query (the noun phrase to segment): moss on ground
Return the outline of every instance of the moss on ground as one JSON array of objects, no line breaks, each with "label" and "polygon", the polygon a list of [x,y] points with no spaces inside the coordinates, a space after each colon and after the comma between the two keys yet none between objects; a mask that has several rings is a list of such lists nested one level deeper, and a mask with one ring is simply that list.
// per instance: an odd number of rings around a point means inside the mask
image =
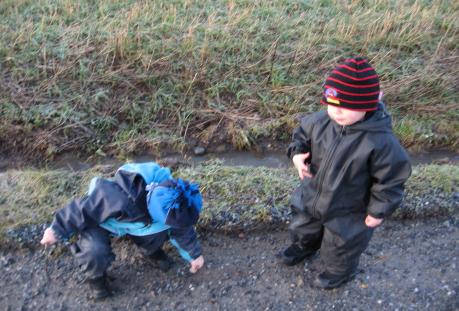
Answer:
[{"label": "moss on ground", "polygon": [[[191,168],[181,168],[174,172],[176,176],[196,181],[200,184],[204,199],[204,206],[199,226],[204,229],[229,231],[237,229],[250,229],[283,224],[289,219],[288,203],[291,192],[298,183],[296,172],[292,169],[275,169],[263,167],[226,167],[216,160]],[[53,213],[74,196],[82,196],[86,192],[90,179],[94,176],[110,176],[117,169],[112,166],[97,166],[87,171],[74,172],[61,170],[47,171],[43,170],[35,171],[29,170],[19,171],[13,170],[0,174],[0,232],[2,236],[16,229],[49,222],[52,218]],[[421,165],[414,168],[412,176],[407,183],[406,197],[402,207],[392,217],[397,219],[406,218],[429,217],[457,213],[459,209],[459,165]]]}]

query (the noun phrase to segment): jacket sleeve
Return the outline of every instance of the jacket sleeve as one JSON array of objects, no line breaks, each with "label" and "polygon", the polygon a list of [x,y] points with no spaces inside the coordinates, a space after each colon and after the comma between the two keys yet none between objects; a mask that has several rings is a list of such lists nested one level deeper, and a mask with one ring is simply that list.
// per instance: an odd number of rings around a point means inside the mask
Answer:
[{"label": "jacket sleeve", "polygon": [[[292,141],[288,147],[287,152],[287,156],[291,159],[297,154],[306,153],[311,151],[311,139],[314,122],[316,118],[314,114],[313,115],[307,116],[301,119],[300,126],[295,129],[293,133]],[[311,159],[311,157],[308,158]]]},{"label": "jacket sleeve", "polygon": [[372,154],[370,166],[370,170],[373,183],[371,187],[371,194],[369,204],[367,210],[368,214],[376,218],[384,218],[391,215],[400,204],[402,200],[404,191],[404,184],[411,174],[411,165],[407,154],[395,137],[387,139],[390,144],[386,144],[385,147]]},{"label": "jacket sleeve", "polygon": [[85,228],[97,226],[109,218],[113,217],[117,218],[122,215],[122,207],[124,203],[117,193],[113,193],[105,181],[101,186],[99,183],[91,194],[80,199],[74,199],[66,206],[58,211],[55,216],[51,227],[59,239],[67,239],[74,233],[83,231]]},{"label": "jacket sleeve", "polygon": [[169,231],[169,237],[171,242],[178,250],[181,256],[186,260],[190,262],[195,259],[201,256],[201,247],[199,242],[197,238],[197,234],[192,226],[185,228],[171,228]]}]

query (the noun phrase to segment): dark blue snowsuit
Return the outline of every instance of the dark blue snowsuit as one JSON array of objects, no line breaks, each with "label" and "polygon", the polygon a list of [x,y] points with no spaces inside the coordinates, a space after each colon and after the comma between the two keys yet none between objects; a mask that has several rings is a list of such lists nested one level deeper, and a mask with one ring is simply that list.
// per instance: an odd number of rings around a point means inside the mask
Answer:
[{"label": "dark blue snowsuit", "polygon": [[[112,180],[98,179],[93,191],[81,199],[74,199],[65,207],[56,213],[51,228],[60,239],[67,239],[74,234],[79,234],[78,242],[71,247],[72,251],[87,277],[93,279],[103,276],[106,270],[115,258],[111,246],[110,240],[112,233],[100,226],[110,218],[125,223],[143,223],[147,225],[151,223],[152,219],[148,211],[147,200],[146,182],[140,174],[119,169]],[[171,228],[154,234],[143,236],[128,235],[141,249],[145,255],[149,255],[161,248],[165,241],[170,240],[178,247],[182,257],[190,261],[197,258],[201,255],[201,248],[192,225],[184,228]]]}]

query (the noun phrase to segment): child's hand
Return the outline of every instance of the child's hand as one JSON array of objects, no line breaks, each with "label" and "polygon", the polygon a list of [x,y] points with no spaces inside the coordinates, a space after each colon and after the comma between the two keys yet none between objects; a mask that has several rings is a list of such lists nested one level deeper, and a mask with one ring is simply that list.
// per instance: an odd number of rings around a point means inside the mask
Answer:
[{"label": "child's hand", "polygon": [[196,260],[191,261],[191,267],[189,271],[192,273],[196,273],[197,271],[203,267],[204,263],[204,259],[202,255],[195,259]]},{"label": "child's hand", "polygon": [[57,242],[57,238],[53,230],[49,227],[44,232],[42,240],[40,242],[42,245],[47,246],[53,245],[53,244]]},{"label": "child's hand", "polygon": [[295,167],[297,168],[300,179],[303,181],[304,177],[311,178],[312,176],[309,169],[309,165],[304,163],[306,162],[305,161],[310,155],[309,151],[308,153],[294,155],[292,159]]},{"label": "child's hand", "polygon": [[368,214],[365,220],[365,224],[369,227],[374,228],[380,225],[383,221],[384,220],[380,218],[376,218],[369,215]]}]

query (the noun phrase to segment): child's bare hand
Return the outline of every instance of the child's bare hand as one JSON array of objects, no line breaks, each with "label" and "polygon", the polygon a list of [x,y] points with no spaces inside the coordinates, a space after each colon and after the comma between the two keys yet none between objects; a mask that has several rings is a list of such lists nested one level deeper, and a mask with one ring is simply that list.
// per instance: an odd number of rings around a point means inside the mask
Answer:
[{"label": "child's bare hand", "polygon": [[191,262],[191,267],[189,271],[192,273],[196,273],[197,271],[203,267],[204,263],[204,259],[202,255],[200,256]]},{"label": "child's bare hand", "polygon": [[304,177],[311,178],[312,176],[309,169],[309,165],[304,163],[306,162],[305,161],[310,155],[309,151],[308,153],[294,155],[292,159],[294,165],[298,171],[299,176],[302,181]]},{"label": "child's bare hand", "polygon": [[57,242],[57,238],[53,231],[49,226],[44,232],[43,237],[40,242],[42,245],[47,246],[53,245],[53,244]]},{"label": "child's bare hand", "polygon": [[365,220],[365,224],[369,227],[374,228],[380,225],[383,221],[384,220],[380,218],[376,218],[369,215],[368,214]]}]

